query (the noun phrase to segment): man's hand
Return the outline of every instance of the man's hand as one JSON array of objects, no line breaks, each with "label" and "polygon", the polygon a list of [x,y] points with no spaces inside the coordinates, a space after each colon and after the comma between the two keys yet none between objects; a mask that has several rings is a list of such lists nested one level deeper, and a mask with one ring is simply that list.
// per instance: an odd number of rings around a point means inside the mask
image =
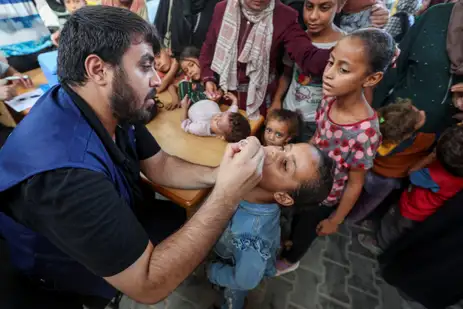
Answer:
[{"label": "man's hand", "polygon": [[230,144],[228,145],[220,166],[218,172],[215,189],[225,193],[237,201],[241,200],[243,196],[249,192],[260,182],[262,174],[262,168],[264,160],[264,151],[259,141],[256,137],[250,137],[243,141],[235,144]]},{"label": "man's hand", "polygon": [[370,20],[372,24],[373,27],[380,28],[384,28],[384,27],[387,23],[389,19],[389,11],[383,3],[376,3],[372,8]]},{"label": "man's hand", "polygon": [[213,82],[212,81],[208,81],[205,85],[205,92],[207,97],[211,100],[216,101],[219,99],[220,99],[220,94],[217,89],[217,85]]},{"label": "man's hand", "polygon": [[325,219],[319,223],[316,230],[318,235],[320,236],[324,236],[336,233],[338,231],[338,227],[339,225],[335,222],[334,222],[330,219]]},{"label": "man's hand", "polygon": [[16,94],[15,86],[11,85],[3,85],[5,86],[0,86],[0,100],[9,100],[13,98]]}]

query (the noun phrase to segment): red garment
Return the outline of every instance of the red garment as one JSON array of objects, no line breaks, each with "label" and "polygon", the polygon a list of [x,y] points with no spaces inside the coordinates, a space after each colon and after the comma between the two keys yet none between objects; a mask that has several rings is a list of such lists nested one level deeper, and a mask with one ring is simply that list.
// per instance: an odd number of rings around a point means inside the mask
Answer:
[{"label": "red garment", "polygon": [[451,198],[463,189],[463,178],[454,176],[447,172],[437,160],[428,167],[429,173],[433,181],[439,186],[439,192],[434,192],[429,189],[422,188],[414,185],[409,193],[408,191],[403,192],[399,203],[402,216],[412,220],[421,222],[433,214],[443,205],[445,201]]},{"label": "red garment", "polygon": [[[297,18],[298,15],[296,11],[276,0],[273,18],[273,41],[270,56],[270,75],[276,75],[277,64],[281,62],[285,49],[289,55],[299,66],[306,75],[322,76],[325,67],[331,50],[321,50],[312,45],[311,41],[298,23]],[[226,1],[220,1],[216,6],[206,39],[201,50],[200,61],[202,78],[204,82],[211,81],[218,82],[214,75],[211,66],[220,29],[226,6]],[[241,53],[243,47],[252,26],[252,24],[247,25],[247,21],[242,14],[242,19],[238,42],[238,54]],[[248,85],[249,79],[246,75],[246,65],[238,62],[238,81],[239,85]],[[242,91],[238,95],[240,109],[246,109],[246,92]],[[266,107],[265,101],[261,107],[261,114],[266,115],[263,111]],[[274,80],[275,84],[277,79],[275,76]]]}]

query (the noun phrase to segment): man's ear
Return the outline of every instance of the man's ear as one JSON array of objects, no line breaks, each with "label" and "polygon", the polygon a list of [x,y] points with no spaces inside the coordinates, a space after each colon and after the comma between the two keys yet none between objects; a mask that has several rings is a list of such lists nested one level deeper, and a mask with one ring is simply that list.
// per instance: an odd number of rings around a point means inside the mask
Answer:
[{"label": "man's ear", "polygon": [[86,73],[88,79],[101,86],[106,86],[109,82],[110,76],[107,65],[98,55],[90,54],[86,59],[84,64]]},{"label": "man's ear", "polygon": [[287,207],[289,207],[293,205],[294,204],[294,200],[288,193],[284,192],[278,192],[274,193],[274,198],[276,202],[282,206]]},{"label": "man's ear", "polygon": [[376,72],[376,73],[369,75],[366,79],[363,85],[363,88],[368,88],[376,86],[382,79],[384,75],[384,73],[382,72]]}]

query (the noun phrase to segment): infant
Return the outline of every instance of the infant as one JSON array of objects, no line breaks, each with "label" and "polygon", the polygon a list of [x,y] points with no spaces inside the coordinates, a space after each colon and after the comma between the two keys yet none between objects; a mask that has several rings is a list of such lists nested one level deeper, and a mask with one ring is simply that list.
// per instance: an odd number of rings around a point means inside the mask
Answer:
[{"label": "infant", "polygon": [[182,101],[182,105],[185,111],[184,118],[181,125],[182,129],[188,133],[200,136],[216,136],[230,142],[237,142],[250,136],[251,130],[249,122],[243,115],[239,113],[237,98],[231,92],[224,96],[232,101],[232,105],[226,112],[222,112],[216,102],[209,100],[201,100],[197,102],[193,102],[186,96]]}]

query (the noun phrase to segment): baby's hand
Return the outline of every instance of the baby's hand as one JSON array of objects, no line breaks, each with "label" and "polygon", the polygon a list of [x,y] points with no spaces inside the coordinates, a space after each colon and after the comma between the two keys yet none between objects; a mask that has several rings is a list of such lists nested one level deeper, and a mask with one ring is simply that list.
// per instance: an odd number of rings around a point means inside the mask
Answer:
[{"label": "baby's hand", "polygon": [[184,108],[188,109],[191,104],[191,100],[189,98],[187,94],[182,100],[181,103],[181,107]]},{"label": "baby's hand", "polygon": [[224,98],[232,101],[232,105],[238,105],[238,100],[236,96],[231,92],[227,92],[224,96]]}]

